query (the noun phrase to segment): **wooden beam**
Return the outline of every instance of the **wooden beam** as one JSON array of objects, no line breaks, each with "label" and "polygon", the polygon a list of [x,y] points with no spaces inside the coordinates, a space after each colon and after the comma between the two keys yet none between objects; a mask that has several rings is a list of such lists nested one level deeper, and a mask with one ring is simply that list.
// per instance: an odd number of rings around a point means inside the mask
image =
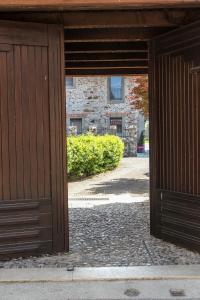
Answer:
[{"label": "wooden beam", "polygon": [[68,62],[78,62],[97,61],[115,61],[128,60],[132,61],[143,60],[148,60],[148,53],[93,53],[91,54],[84,53],[80,54],[65,54],[65,61]]},{"label": "wooden beam", "polygon": [[102,68],[143,68],[147,68],[148,66],[148,61],[117,61],[111,62],[113,61],[109,61],[101,62],[103,61],[91,62],[92,61],[84,62],[78,62],[74,61],[76,62],[71,62],[65,63],[65,68],[68,69],[86,69],[97,68],[95,69]]},{"label": "wooden beam", "polygon": [[3,11],[20,11],[24,10],[29,11],[40,10],[38,11],[44,10],[42,11],[57,10],[59,11],[64,10],[73,10],[96,9],[120,9],[139,8],[143,9],[146,8],[150,8],[183,7],[200,7],[200,0],[119,0],[59,0],[9,0],[11,1],[0,0],[0,10]]},{"label": "wooden beam", "polygon": [[103,51],[98,50],[94,51],[96,50],[90,51],[92,50],[87,51],[89,50],[71,51],[65,51],[65,54],[87,54],[85,53],[89,54],[102,53],[111,53],[109,54],[116,53],[148,53],[148,50],[136,50],[134,49],[130,50],[126,49],[128,50],[101,50]]},{"label": "wooden beam", "polygon": [[126,69],[142,69],[140,70],[146,69],[144,70],[148,69],[148,66],[144,67],[138,66],[134,67],[130,67],[128,64],[127,66],[123,67],[125,66],[121,67],[116,66],[106,67],[108,66],[102,67],[89,67],[85,66],[87,67],[83,67],[77,68],[79,67],[71,68],[69,67],[65,68],[66,71],[71,70],[69,71],[84,70],[97,70],[95,69],[102,70],[106,70],[123,69],[121,68]]},{"label": "wooden beam", "polygon": [[106,76],[111,75],[109,76],[116,75],[120,75],[122,76],[131,75],[148,74],[148,69],[140,69],[142,68],[136,69],[118,68],[116,69],[85,69],[68,70],[70,69],[65,70],[65,75],[68,76]]},{"label": "wooden beam", "polygon": [[148,51],[148,47],[147,42],[143,41],[138,41],[140,42],[109,42],[101,43],[103,42],[97,43],[89,43],[91,42],[85,43],[65,43],[65,53],[82,53],[80,52],[89,53],[93,53],[102,52],[107,53],[112,52],[110,53],[119,52],[124,52],[122,51],[131,52],[146,52]]},{"label": "wooden beam", "polygon": [[14,12],[0,12],[0,19],[5,20],[11,20],[23,22],[35,22],[53,24],[63,24],[67,28],[105,28],[128,27],[126,28],[135,27],[174,27],[187,24],[199,19],[200,12],[200,8],[196,8],[168,9],[162,10],[158,9],[150,10],[143,10],[139,9],[129,10],[106,10],[100,11],[96,10],[78,11],[43,12],[26,11],[26,12],[21,11],[16,13]]},{"label": "wooden beam", "polygon": [[168,29],[170,28],[155,28],[150,27],[148,28],[104,28],[98,29],[100,28],[94,29],[73,29],[65,30],[65,42],[95,42],[102,41],[100,42],[111,41],[127,41],[148,40],[158,35],[165,33],[170,30]]},{"label": "wooden beam", "polygon": [[55,24],[62,23],[62,20],[61,13],[55,12],[42,12],[44,13],[39,12],[35,12],[29,11],[23,12],[19,11],[21,12],[0,12],[0,19],[3,20],[10,20],[24,22],[34,22],[38,23]]},{"label": "wooden beam", "polygon": [[142,10],[135,10],[113,11],[84,11],[63,13],[63,21],[66,29],[94,28],[115,28],[119,27],[123,28],[140,27],[175,27],[180,24],[181,18],[182,20],[188,15],[188,11],[181,9],[183,10],[177,10],[175,14],[179,16],[177,23],[177,18],[172,18],[168,19],[168,17],[165,11],[157,10],[153,11],[153,10],[146,11]]}]

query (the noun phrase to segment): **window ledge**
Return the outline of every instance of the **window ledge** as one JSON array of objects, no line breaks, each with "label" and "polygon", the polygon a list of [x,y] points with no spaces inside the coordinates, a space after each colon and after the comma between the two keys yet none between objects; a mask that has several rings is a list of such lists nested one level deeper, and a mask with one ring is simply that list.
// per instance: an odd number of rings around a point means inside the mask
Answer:
[{"label": "window ledge", "polygon": [[124,100],[116,100],[118,101],[113,100],[109,100],[108,103],[111,104],[118,104],[125,103]]}]

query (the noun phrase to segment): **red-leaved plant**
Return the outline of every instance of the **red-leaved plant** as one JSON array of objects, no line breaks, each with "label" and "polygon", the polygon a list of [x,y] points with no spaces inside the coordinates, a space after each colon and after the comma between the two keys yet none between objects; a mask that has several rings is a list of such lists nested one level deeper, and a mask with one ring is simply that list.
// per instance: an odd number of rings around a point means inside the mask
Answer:
[{"label": "red-leaved plant", "polygon": [[148,118],[149,114],[148,94],[148,76],[146,75],[136,75],[138,76],[133,76],[130,80],[130,84],[133,86],[129,88],[129,99],[131,106],[132,104],[134,108],[140,110],[144,113],[145,118]]}]

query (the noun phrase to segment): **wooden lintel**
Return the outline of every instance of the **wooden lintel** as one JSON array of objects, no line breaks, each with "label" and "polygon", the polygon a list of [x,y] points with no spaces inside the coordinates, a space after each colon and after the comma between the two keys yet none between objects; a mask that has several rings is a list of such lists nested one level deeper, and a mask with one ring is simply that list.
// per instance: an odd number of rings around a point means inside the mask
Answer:
[{"label": "wooden lintel", "polygon": [[89,61],[85,62],[71,62],[65,63],[65,68],[68,69],[79,69],[102,68],[143,68],[148,67],[148,61],[144,61],[143,60],[139,61],[113,61],[115,62],[110,61],[106,61],[102,62],[102,61],[93,62]]},{"label": "wooden lintel", "polygon": [[0,10],[5,11],[23,11],[21,10],[30,11],[51,11],[74,10],[80,10],[91,9],[95,10],[102,9],[127,9],[132,8],[136,9],[140,8],[141,9],[153,8],[186,7],[200,7],[200,0],[119,0],[59,0],[9,0],[11,1],[0,0]]},{"label": "wooden lintel", "polygon": [[68,53],[78,53],[83,52],[85,53],[86,51],[91,53],[102,52],[111,52],[116,51],[121,52],[129,50],[129,51],[136,52],[144,52],[148,51],[148,47],[147,42],[143,41],[142,41],[137,42],[111,42],[101,43],[103,42],[97,43],[69,43],[65,43],[65,52]]},{"label": "wooden lintel", "polygon": [[111,61],[128,60],[132,61],[137,60],[148,60],[148,53],[142,53],[138,52],[140,53],[93,53],[89,54],[85,53],[79,54],[65,54],[65,61],[71,62],[92,61]]},{"label": "wooden lintel", "polygon": [[141,68],[137,69],[131,68],[133,69],[122,68],[119,68],[115,69],[90,69],[82,70],[84,69],[69,70],[65,70],[65,75],[68,76],[97,76],[120,75],[122,76],[131,75],[148,74],[148,69],[143,69]]},{"label": "wooden lintel", "polygon": [[0,19],[5,20],[11,20],[23,22],[35,22],[53,24],[62,24],[66,29],[91,28],[113,28],[148,27],[169,27],[173,28],[182,25],[186,25],[199,19],[200,9],[199,7],[191,8],[172,8],[163,10],[159,9],[149,9],[119,10],[97,10],[61,11],[50,11],[46,10],[40,11],[25,11],[21,10],[16,12],[6,12],[2,10],[0,5]]},{"label": "wooden lintel", "polygon": [[159,28],[149,27],[147,28],[112,28],[106,29],[108,28],[86,29],[73,29],[65,30],[65,42],[95,42],[102,41],[100,42],[109,41],[133,41],[148,40],[156,36],[166,32],[169,31],[169,28]]},{"label": "wooden lintel", "polygon": [[103,51],[96,50],[96,51],[94,50],[90,51],[92,50],[87,51],[89,50],[81,51],[65,51],[65,53],[66,55],[71,54],[93,54],[97,53],[95,54],[102,53],[108,53],[112,54],[113,53],[148,53],[148,50],[137,50],[133,49],[131,50],[101,50]]},{"label": "wooden lintel", "polygon": [[138,10],[111,11],[88,11],[72,12],[64,13],[63,17],[65,28],[69,29],[91,28],[115,28],[119,27],[123,28],[140,27],[175,27],[180,24],[181,18],[182,20],[188,15],[188,11],[181,9],[183,10],[177,10],[176,15],[180,18],[173,18],[169,19],[165,11],[157,10],[153,11],[153,10],[146,11]]},{"label": "wooden lintel", "polygon": [[[82,67],[66,67],[65,70],[81,70],[79,69],[84,70],[94,70],[98,69],[102,70],[113,69],[119,69],[119,66],[115,65],[116,66],[112,66],[108,67],[109,66],[101,67],[86,67],[88,66]],[[141,65],[131,67],[130,65],[126,65],[128,66],[123,66],[123,69],[138,69],[138,68],[142,69],[146,69],[149,67],[147,66],[139,66]]]}]

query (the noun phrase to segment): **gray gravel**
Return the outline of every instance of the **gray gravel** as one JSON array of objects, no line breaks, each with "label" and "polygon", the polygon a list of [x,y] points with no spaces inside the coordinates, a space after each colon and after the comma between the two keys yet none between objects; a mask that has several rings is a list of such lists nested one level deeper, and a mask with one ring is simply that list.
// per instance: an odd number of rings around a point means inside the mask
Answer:
[{"label": "gray gravel", "polygon": [[102,174],[77,182],[73,182],[69,184],[69,195],[72,201],[69,201],[70,239],[70,253],[66,253],[52,256],[45,256],[38,258],[22,259],[12,260],[6,263],[0,262],[0,267],[51,267],[84,266],[126,266],[149,265],[190,264],[200,264],[200,254],[192,252],[154,238],[149,235],[149,208],[148,193],[149,189],[148,158],[124,158],[119,166],[116,170]]},{"label": "gray gravel", "polygon": [[200,264],[200,254],[192,252],[154,238],[149,235],[149,201],[135,203],[115,203],[95,206],[92,208],[76,208],[70,209],[70,242],[71,246],[70,253],[66,253],[52,256],[44,256],[39,258],[21,259],[12,260],[8,262],[0,262],[0,267],[10,268],[15,267],[54,267],[81,266],[93,266],[97,267],[104,266],[123,266],[146,265],[190,264]]}]

